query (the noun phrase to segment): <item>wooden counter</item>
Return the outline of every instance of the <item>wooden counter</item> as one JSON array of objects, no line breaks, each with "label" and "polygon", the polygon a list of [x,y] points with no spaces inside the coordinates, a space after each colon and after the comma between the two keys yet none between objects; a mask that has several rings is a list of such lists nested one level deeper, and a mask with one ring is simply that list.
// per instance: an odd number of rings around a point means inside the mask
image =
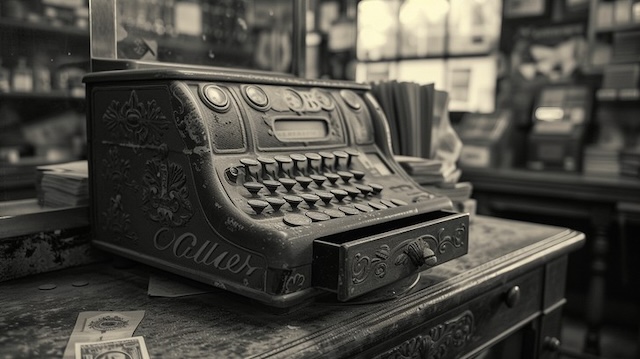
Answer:
[{"label": "wooden counter", "polygon": [[[174,298],[150,297],[147,293],[149,274],[157,271],[140,264],[119,270],[108,262],[73,268],[0,283],[0,357],[61,357],[79,312],[145,310],[145,316],[134,335],[143,336],[151,356],[164,358],[261,357],[299,358],[306,357],[402,357],[414,355],[443,358],[464,357],[484,351],[510,347],[502,344],[512,341],[522,345],[515,357],[545,357],[552,354],[544,348],[544,338],[559,337],[561,309],[564,303],[565,272],[569,253],[584,244],[584,234],[567,229],[478,216],[470,225],[469,254],[422,272],[415,285],[400,295],[401,287],[394,288],[398,293],[382,290],[347,304],[335,302],[330,295],[289,313],[275,313],[249,300],[219,289],[212,289],[212,293]],[[55,290],[40,290],[40,286],[47,283],[55,284]],[[72,283],[88,280],[88,285],[76,288]]]},{"label": "wooden counter", "polygon": [[[590,258],[589,268],[590,272],[585,314],[588,326],[584,350],[589,353],[600,355],[600,331],[604,318],[605,304],[608,300],[606,275],[609,268],[618,265],[623,269],[620,275],[627,280],[633,277],[634,272],[630,270],[633,257],[629,249],[632,236],[625,236],[625,223],[640,217],[640,179],[620,176],[600,176],[580,173],[537,171],[503,168],[464,168],[461,180],[473,182],[473,196],[477,201],[478,213],[485,215],[500,216],[504,214],[521,213],[530,217],[534,215],[543,216],[551,219],[562,218],[578,219],[584,221],[587,228],[592,228],[593,235],[589,236],[588,247]],[[610,250],[615,245],[621,256],[612,258],[618,263],[610,263],[608,259]],[[611,236],[611,227],[618,222],[620,237]]]},{"label": "wooden counter", "polygon": [[94,250],[90,244],[89,210],[87,206],[56,208],[41,207],[35,198],[11,201],[0,201],[0,282],[25,276],[32,275],[95,262],[104,259],[98,251]]}]

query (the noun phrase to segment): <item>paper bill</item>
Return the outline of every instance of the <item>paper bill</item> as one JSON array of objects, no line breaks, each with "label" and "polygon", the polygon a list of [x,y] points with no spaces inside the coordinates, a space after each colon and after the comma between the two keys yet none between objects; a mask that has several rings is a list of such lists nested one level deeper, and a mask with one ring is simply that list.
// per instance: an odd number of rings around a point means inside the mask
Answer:
[{"label": "paper bill", "polygon": [[70,359],[74,357],[74,353],[75,343],[81,343],[96,342],[127,338],[131,337],[144,316],[144,311],[124,311],[120,312],[112,311],[87,311],[85,312],[80,312],[64,353],[63,359]]},{"label": "paper bill", "polygon": [[143,337],[139,336],[130,338],[105,341],[85,343],[75,343],[75,359],[149,359],[148,352]]},{"label": "paper bill", "polygon": [[176,277],[168,275],[163,276],[151,274],[149,278],[148,291],[148,296],[167,297],[178,297],[201,294],[211,292],[215,290],[213,287],[207,288],[194,282],[183,279],[180,282]]}]

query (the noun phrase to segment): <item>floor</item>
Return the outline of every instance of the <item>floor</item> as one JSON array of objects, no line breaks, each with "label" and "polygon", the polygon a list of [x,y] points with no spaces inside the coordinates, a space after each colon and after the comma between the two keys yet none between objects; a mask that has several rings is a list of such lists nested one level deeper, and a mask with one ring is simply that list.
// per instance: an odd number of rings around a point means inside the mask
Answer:
[{"label": "floor", "polygon": [[[636,328],[625,326],[625,327],[608,324],[603,327],[601,333],[601,353],[599,358],[604,359],[636,359],[640,358],[640,332],[640,323]],[[562,347],[573,352],[581,352],[583,347],[586,330],[586,325],[583,321],[567,317],[563,317],[562,338],[561,337]],[[575,356],[567,355],[561,355],[560,358],[575,358]]]}]

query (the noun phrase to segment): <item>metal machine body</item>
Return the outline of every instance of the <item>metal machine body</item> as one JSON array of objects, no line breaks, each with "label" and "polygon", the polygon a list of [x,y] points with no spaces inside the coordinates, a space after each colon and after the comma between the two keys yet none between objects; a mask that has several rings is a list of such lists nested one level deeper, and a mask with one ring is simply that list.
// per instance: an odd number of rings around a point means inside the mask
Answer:
[{"label": "metal machine body", "polygon": [[335,292],[338,300],[346,301],[467,253],[469,215],[452,212],[450,199],[433,195],[414,182],[393,159],[386,118],[366,85],[342,81],[309,80],[279,75],[155,68],[98,72],[86,76],[88,134],[93,242],[97,247],[279,307],[290,307],[326,291]]}]

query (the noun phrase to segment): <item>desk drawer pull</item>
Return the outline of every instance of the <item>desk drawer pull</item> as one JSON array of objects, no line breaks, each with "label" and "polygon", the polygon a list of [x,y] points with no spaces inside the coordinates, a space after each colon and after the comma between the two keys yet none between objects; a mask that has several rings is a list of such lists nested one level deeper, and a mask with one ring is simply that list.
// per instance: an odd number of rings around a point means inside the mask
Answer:
[{"label": "desk drawer pull", "polygon": [[408,244],[406,251],[407,255],[415,266],[420,267],[425,264],[429,266],[433,266],[437,264],[437,258],[427,242],[420,238],[419,238],[414,241]]},{"label": "desk drawer pull", "polygon": [[515,307],[520,300],[521,295],[521,291],[520,286],[516,285],[509,289],[509,290],[506,294],[505,302],[508,307],[511,308]]}]

